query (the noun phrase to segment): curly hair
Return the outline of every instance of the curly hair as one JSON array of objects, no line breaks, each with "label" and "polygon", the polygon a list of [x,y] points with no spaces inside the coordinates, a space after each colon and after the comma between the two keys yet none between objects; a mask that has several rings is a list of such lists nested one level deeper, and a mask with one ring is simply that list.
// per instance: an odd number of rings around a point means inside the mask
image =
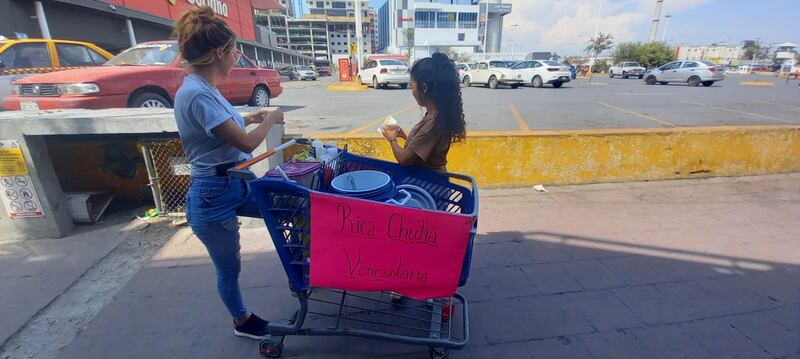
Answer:
[{"label": "curly hair", "polygon": [[435,135],[449,138],[452,144],[466,139],[466,127],[461,90],[458,74],[452,61],[444,54],[436,52],[430,57],[417,61],[410,70],[410,75],[421,89],[423,84],[427,90],[424,96],[435,103],[437,109],[436,120],[432,131]]}]

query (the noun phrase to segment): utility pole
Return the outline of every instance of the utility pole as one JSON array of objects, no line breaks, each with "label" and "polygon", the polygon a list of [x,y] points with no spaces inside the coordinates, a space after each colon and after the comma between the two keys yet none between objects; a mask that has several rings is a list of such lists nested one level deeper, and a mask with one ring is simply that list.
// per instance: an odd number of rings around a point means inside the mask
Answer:
[{"label": "utility pole", "polygon": [[669,20],[671,19],[672,15],[668,14],[666,15],[665,16],[665,23],[664,30],[662,34],[662,42],[665,42],[666,37],[668,28]]},{"label": "utility pole", "polygon": [[513,24],[511,25],[512,29],[512,49],[511,54],[512,52],[512,56],[514,56],[516,48],[515,37],[516,27],[520,26],[517,24]]},{"label": "utility pole", "polygon": [[[603,4],[604,4],[605,0],[601,0],[600,5],[598,11],[595,31],[594,36],[594,41],[596,41],[598,37],[599,29],[599,24],[601,16]],[[589,68],[589,72],[592,72],[596,56],[600,55],[594,50],[591,57]]]},{"label": "utility pole", "polygon": [[363,43],[362,15],[361,10],[361,0],[355,0],[355,19],[357,50],[355,55],[357,64],[359,69],[360,69],[362,65]]},{"label": "utility pole", "polygon": [[489,5],[488,0],[485,4],[486,9],[485,13],[484,30],[484,35],[483,48],[484,58],[487,51],[488,35],[489,10]]},{"label": "utility pole", "polygon": [[651,29],[648,42],[655,42],[656,40],[659,24],[660,19],[663,0],[657,0],[656,5],[655,13],[654,17],[652,21]]}]

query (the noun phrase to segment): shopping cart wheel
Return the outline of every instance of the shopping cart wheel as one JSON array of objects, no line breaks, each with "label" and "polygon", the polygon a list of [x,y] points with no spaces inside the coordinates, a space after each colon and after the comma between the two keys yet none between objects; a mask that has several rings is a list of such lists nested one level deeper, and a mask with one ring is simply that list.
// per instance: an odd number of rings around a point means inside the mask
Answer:
[{"label": "shopping cart wheel", "polygon": [[446,348],[438,347],[431,347],[429,352],[432,359],[443,359],[447,357],[449,355],[450,349]]},{"label": "shopping cart wheel", "polygon": [[259,351],[262,356],[269,358],[279,358],[282,354],[284,347],[282,336],[280,341],[275,341],[276,338],[264,339],[260,341],[259,346]]}]

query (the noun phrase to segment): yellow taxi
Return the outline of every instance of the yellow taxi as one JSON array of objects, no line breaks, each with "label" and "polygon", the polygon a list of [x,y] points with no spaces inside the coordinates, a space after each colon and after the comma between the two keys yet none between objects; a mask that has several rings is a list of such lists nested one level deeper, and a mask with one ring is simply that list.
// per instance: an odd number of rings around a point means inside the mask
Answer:
[{"label": "yellow taxi", "polygon": [[114,55],[93,44],[79,41],[38,39],[7,39],[0,37],[0,100],[8,96],[10,89],[10,83],[20,78],[36,74],[101,65]]}]

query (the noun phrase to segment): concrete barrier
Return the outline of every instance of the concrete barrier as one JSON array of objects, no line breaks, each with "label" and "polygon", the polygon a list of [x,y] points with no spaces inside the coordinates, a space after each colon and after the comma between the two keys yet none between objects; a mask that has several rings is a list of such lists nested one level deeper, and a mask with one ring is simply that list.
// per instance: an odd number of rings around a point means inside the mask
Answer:
[{"label": "concrete barrier", "polygon": [[[482,187],[516,187],[540,184],[574,184],[608,182],[637,181],[762,174],[800,171],[800,126],[792,125],[779,126],[727,126],[659,129],[624,129],[512,132],[474,132],[469,134],[466,142],[454,145],[450,152],[448,170],[474,176]],[[390,148],[385,140],[374,135],[306,135],[302,137],[320,138],[326,141],[335,141],[341,146],[347,144],[351,152],[385,159],[393,159]]]}]

